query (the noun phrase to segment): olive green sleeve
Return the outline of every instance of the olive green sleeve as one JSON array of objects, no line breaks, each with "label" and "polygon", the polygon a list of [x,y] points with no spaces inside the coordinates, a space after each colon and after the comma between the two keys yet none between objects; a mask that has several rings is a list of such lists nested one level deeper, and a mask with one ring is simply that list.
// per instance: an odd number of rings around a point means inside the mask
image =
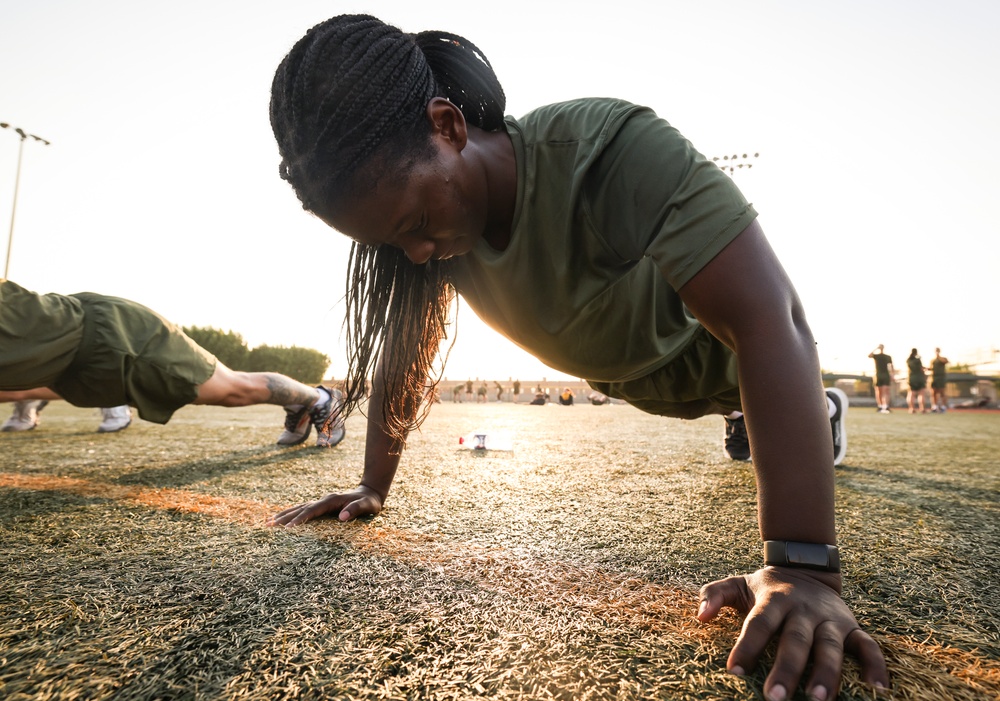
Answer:
[{"label": "olive green sleeve", "polygon": [[626,259],[635,260],[647,255],[653,259],[671,286],[677,290],[687,282],[753,221],[757,214],[728,176],[702,155],[673,127],[650,110],[641,110],[630,115],[603,152],[585,187],[594,226],[610,248]]}]

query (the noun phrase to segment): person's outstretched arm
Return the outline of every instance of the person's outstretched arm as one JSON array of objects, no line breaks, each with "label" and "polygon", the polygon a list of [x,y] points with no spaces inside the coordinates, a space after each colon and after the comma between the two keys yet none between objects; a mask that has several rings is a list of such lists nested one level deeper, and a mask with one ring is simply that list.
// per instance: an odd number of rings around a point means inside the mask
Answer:
[{"label": "person's outstretched arm", "polygon": [[377,368],[368,405],[368,418],[364,470],[359,486],[349,491],[329,494],[317,500],[291,507],[280,512],[268,521],[268,525],[295,526],[319,517],[334,514],[342,521],[348,521],[363,515],[377,515],[381,510],[387,497],[399,463],[401,451],[386,431],[382,417],[382,400],[384,392],[384,383],[380,363]]},{"label": "person's outstretched arm", "polygon": [[[755,221],[679,291],[683,301],[706,328],[736,352],[742,399],[757,481],[761,539],[836,545],[832,433],[815,345],[796,292]],[[713,582],[703,587],[699,619],[709,621],[724,607],[732,607],[747,616],[741,633],[728,659],[728,669],[737,675],[752,670],[772,638],[778,642],[774,665],[764,685],[768,699],[791,698],[810,661],[813,665],[805,689],[816,698],[834,698],[839,688],[844,651],[858,657],[866,683],[888,687],[887,666],[878,645],[859,625],[841,597],[841,574],[805,569],[768,566],[748,575]]]}]

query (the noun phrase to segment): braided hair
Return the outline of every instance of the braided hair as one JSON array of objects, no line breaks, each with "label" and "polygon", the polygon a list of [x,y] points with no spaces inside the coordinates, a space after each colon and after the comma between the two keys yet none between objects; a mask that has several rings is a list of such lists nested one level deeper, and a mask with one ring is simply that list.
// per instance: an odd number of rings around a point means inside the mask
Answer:
[{"label": "braided hair", "polygon": [[[279,147],[281,177],[291,184],[306,211],[329,216],[350,205],[357,196],[370,192],[383,180],[404,181],[417,163],[432,156],[431,127],[425,108],[432,98],[445,97],[460,109],[469,125],[493,132],[504,129],[505,95],[487,58],[474,44],[459,36],[433,30],[410,35],[369,15],[341,15],[310,28],[279,64],[271,87],[270,120]],[[385,384],[382,412],[386,429],[401,448],[409,431],[420,426],[429,407],[419,410],[426,380],[430,377],[442,342],[446,339],[449,311],[455,295],[447,274],[447,262],[433,260],[417,266],[399,249],[388,245],[368,246],[354,241],[348,263],[346,332],[348,347],[345,414],[353,411],[364,396],[364,388],[388,341],[393,350],[382,359]],[[444,370],[443,360],[434,383]]]}]

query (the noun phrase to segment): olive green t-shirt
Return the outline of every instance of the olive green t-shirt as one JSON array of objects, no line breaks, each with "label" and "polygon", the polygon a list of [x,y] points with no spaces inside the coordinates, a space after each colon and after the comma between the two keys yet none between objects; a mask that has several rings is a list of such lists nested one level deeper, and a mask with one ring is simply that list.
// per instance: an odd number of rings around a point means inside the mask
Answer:
[{"label": "olive green t-shirt", "polygon": [[111,407],[128,403],[136,407],[141,419],[166,424],[176,410],[198,398],[198,387],[213,375],[217,362],[214,356],[191,340],[183,331],[150,309],[129,300],[86,292],[68,296],[31,292],[10,281],[0,280],[0,390],[20,390],[47,386],[70,403],[82,407]]},{"label": "olive green t-shirt", "polygon": [[705,158],[674,128],[648,108],[613,99],[591,98],[544,106],[519,119],[507,117],[506,126],[513,143],[517,168],[517,196],[510,242],[505,251],[496,251],[481,239],[473,251],[453,262],[453,281],[460,294],[486,323],[554,369],[592,381],[623,382],[651,374],[685,351],[704,330],[683,305],[677,291],[751,223],[757,214],[726,174]]},{"label": "olive green t-shirt", "polygon": [[947,376],[947,364],[942,360],[935,358],[931,364],[933,381],[940,383],[945,381]]},{"label": "olive green t-shirt", "polygon": [[39,295],[7,280],[0,280],[0,390],[23,390],[50,386],[63,374],[75,358],[84,333],[84,311],[79,301],[71,297],[54,294]]}]

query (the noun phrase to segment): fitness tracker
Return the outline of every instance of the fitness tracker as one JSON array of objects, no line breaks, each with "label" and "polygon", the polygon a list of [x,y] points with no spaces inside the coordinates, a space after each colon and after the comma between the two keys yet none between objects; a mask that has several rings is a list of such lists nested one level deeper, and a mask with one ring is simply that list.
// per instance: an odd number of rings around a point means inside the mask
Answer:
[{"label": "fitness tracker", "polygon": [[834,545],[784,541],[764,541],[764,557],[765,565],[806,568],[830,572],[840,572],[840,564],[838,547]]}]

